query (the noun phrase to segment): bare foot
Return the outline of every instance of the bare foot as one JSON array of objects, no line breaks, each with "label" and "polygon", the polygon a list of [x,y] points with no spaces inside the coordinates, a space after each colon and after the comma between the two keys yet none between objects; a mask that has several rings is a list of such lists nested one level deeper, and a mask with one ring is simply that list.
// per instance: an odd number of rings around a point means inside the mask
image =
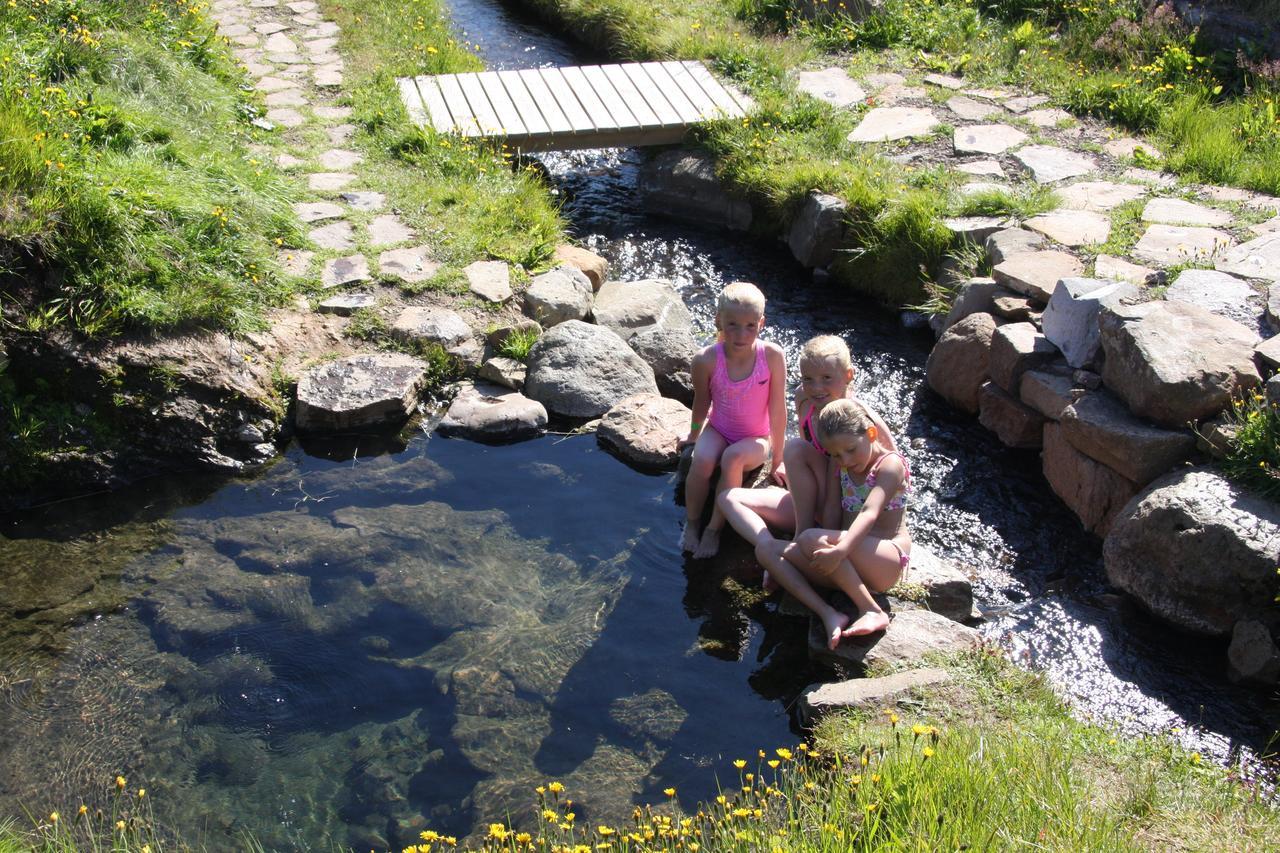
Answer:
[{"label": "bare foot", "polygon": [[881,611],[869,611],[864,613],[844,630],[842,636],[849,637],[867,635],[886,630],[890,622],[888,615]]},{"label": "bare foot", "polygon": [[850,622],[850,617],[838,611],[832,610],[829,616],[823,617],[824,626],[827,633],[829,649],[835,650],[839,643],[845,630]]},{"label": "bare foot", "polygon": [[697,549],[700,541],[701,535],[698,522],[692,519],[686,519],[682,535],[680,546],[682,552],[692,552]]},{"label": "bare foot", "polygon": [[763,572],[762,581],[762,587],[765,592],[771,593],[775,591],[779,588],[779,584],[772,578],[767,570]]},{"label": "bare foot", "polygon": [[697,547],[693,552],[693,557],[699,559],[704,559],[712,557],[718,552],[720,536],[721,530],[708,527],[703,531]]}]

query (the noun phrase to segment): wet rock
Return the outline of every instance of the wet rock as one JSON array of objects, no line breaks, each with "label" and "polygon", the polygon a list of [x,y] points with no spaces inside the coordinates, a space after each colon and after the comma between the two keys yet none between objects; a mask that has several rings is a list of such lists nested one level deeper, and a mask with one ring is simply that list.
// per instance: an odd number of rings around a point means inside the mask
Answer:
[{"label": "wet rock", "polygon": [[750,227],[752,216],[750,205],[745,201],[730,196],[716,175],[714,160],[707,156],[674,149],[657,155],[642,168],[639,178],[639,190],[642,202],[652,213],[704,224],[716,224],[735,230],[745,230]]},{"label": "wet rock", "polygon": [[1191,305],[1175,302],[1152,302],[1134,306],[1108,306],[1101,311],[1099,321],[1105,358],[1102,374],[1106,386],[1115,391],[1134,413],[1168,427],[1181,428],[1188,423],[1211,417],[1226,406],[1230,398],[1262,383],[1252,356],[1258,335],[1239,324]]},{"label": "wet rock", "polygon": [[435,306],[411,306],[403,309],[392,324],[390,332],[393,337],[410,344],[437,344],[448,351],[473,339],[474,334],[471,328],[461,316],[452,310]]},{"label": "wet rock", "polygon": [[[956,128],[953,134],[953,147],[956,154],[1000,154],[1025,142],[1028,138],[1026,134],[1010,126],[999,124],[977,125]],[[999,113],[1000,108],[993,108]]]},{"label": "wet rock", "polygon": [[835,250],[839,247],[844,235],[844,218],[848,208],[845,202],[833,195],[811,191],[789,230],[788,244],[794,257],[806,268],[826,267],[834,257]]},{"label": "wet rock", "polygon": [[1065,207],[1083,210],[1106,212],[1120,205],[1140,198],[1149,192],[1148,187],[1137,184],[1128,184],[1103,181],[1084,181],[1054,190]]},{"label": "wet rock", "polygon": [[402,354],[379,353],[347,357],[314,368],[300,376],[297,389],[296,422],[299,431],[343,431],[401,422],[415,409],[428,366],[419,359]]},{"label": "wet rock", "polygon": [[1021,228],[1007,228],[993,233],[987,237],[984,243],[986,254],[993,266],[998,265],[1016,255],[1037,251],[1044,246],[1044,238],[1038,234]]},{"label": "wet rock", "polygon": [[1059,351],[1032,323],[1023,322],[1006,324],[995,330],[992,339],[988,375],[1003,391],[1016,393],[1023,372],[1050,363],[1059,357]]},{"label": "wet rock", "polygon": [[858,83],[854,80],[841,68],[833,67],[819,70],[799,72],[796,76],[796,90],[840,108],[853,106],[860,103],[866,99],[866,93]]},{"label": "wet rock", "polygon": [[1252,495],[1208,467],[1178,470],[1154,482],[1124,509],[1104,542],[1104,560],[1108,579],[1162,619],[1191,632],[1224,638],[1240,620],[1255,620],[1274,630],[1280,615],[1273,601],[1277,593],[1276,566],[1280,548],[1280,506]]},{"label": "wet rock", "polygon": [[1166,300],[1188,303],[1240,323],[1248,328],[1256,328],[1259,316],[1262,312],[1261,298],[1245,280],[1229,274],[1212,270],[1187,269],[1182,271],[1165,292]]},{"label": "wet rock", "polygon": [[638,281],[606,281],[596,296],[592,311],[594,321],[627,339],[639,329],[651,327],[692,330],[692,319],[680,296],[670,281],[660,279],[647,279]]},{"label": "wet rock", "polygon": [[1015,152],[1013,156],[1032,172],[1033,177],[1038,184],[1051,183],[1069,178],[1088,174],[1097,170],[1097,163],[1093,156],[1056,147],[1041,145],[1028,145]]},{"label": "wet rock", "polygon": [[574,418],[592,418],[602,415],[619,402],[635,394],[659,394],[652,369],[611,329],[574,320],[568,320],[548,330],[532,348],[528,361],[529,367],[525,390],[528,396],[543,403],[551,413]]},{"label": "wet rock", "polygon": [[554,269],[535,277],[524,294],[524,309],[546,329],[568,320],[585,320],[592,311],[593,288],[588,277],[575,267],[565,265]]},{"label": "wet rock", "polygon": [[1039,232],[1059,243],[1072,248],[1092,243],[1104,243],[1110,235],[1111,226],[1109,217],[1094,212],[1078,210],[1058,210],[1028,219],[1024,224],[1026,228]]},{"label": "wet rock", "polygon": [[958,651],[975,647],[980,639],[977,631],[938,614],[923,610],[908,610],[893,613],[891,624],[885,632],[867,637],[857,637],[844,639],[835,650],[828,649],[820,620],[812,619],[809,637],[809,649],[811,657],[861,670],[870,666],[900,666],[918,661],[931,652]]},{"label": "wet rock", "polygon": [[900,695],[919,689],[949,683],[953,678],[947,671],[934,668],[908,670],[879,678],[859,678],[836,683],[810,685],[799,697],[797,708],[800,725],[805,728],[811,728],[824,716],[832,711],[864,708],[878,710],[895,702]]},{"label": "wet rock", "polygon": [[1103,307],[1118,306],[1124,301],[1138,298],[1138,289],[1132,284],[1073,277],[1062,279],[1057,283],[1042,320],[1044,333],[1047,339],[1061,350],[1068,364],[1076,368],[1096,366],[1101,360],[1102,350],[1098,316]]},{"label": "wet rock", "polygon": [[511,298],[510,273],[509,265],[503,261],[476,261],[464,268],[463,272],[471,292],[490,302],[501,303]]},{"label": "wet rock", "polygon": [[1174,431],[1152,426],[1133,416],[1120,401],[1104,390],[1085,394],[1065,409],[1061,421],[1063,434],[1078,450],[1103,463],[1137,485],[1142,487],[1191,455],[1195,444],[1194,436],[1187,430]]},{"label": "wet rock", "polygon": [[1037,449],[1042,445],[1042,435],[1045,419],[1039,412],[1023,404],[1003,390],[995,382],[987,382],[981,387],[979,395],[979,421],[986,428],[995,433],[1001,442],[1010,448]]},{"label": "wet rock", "polygon": [[565,244],[556,247],[553,257],[562,265],[572,266],[585,274],[591,283],[593,291],[598,291],[606,279],[608,268],[608,261],[601,256],[584,248]]},{"label": "wet rock", "polygon": [[684,327],[666,328],[656,325],[640,329],[627,341],[632,349],[653,369],[658,387],[662,395],[679,401],[687,405],[693,405],[693,386],[690,372],[692,361],[698,350],[698,346],[691,332]]},{"label": "wet rock", "polygon": [[654,687],[642,693],[617,699],[609,705],[609,717],[632,737],[658,743],[670,742],[679,731],[689,714],[670,693]]},{"label": "wet rock", "polygon": [[1083,269],[1082,263],[1072,255],[1057,251],[1020,252],[996,265],[993,271],[993,276],[997,282],[1010,289],[1038,299],[1043,302],[1049,302],[1059,280],[1079,276]]},{"label": "wet rock", "polygon": [[1063,411],[1075,401],[1074,388],[1071,369],[1064,364],[1056,363],[1022,373],[1017,396],[1022,402],[1048,419],[1056,421],[1061,419]]},{"label": "wet rock", "polygon": [[990,278],[974,278],[965,282],[959,287],[951,307],[942,325],[942,332],[950,328],[964,318],[976,313],[993,313],[995,295],[1003,290]]},{"label": "wet rock", "polygon": [[1240,620],[1234,627],[1228,652],[1229,674],[1234,681],[1243,681],[1267,686],[1276,684],[1280,679],[1280,652],[1267,626],[1257,620]]},{"label": "wet rock", "polygon": [[691,413],[687,407],[678,401],[663,397],[642,394],[626,398],[615,405],[604,415],[597,430],[598,439],[611,447],[628,462],[648,468],[674,468],[678,460],[677,442],[687,434]]},{"label": "wet rock", "polygon": [[[1228,250],[1236,243],[1228,233],[1211,228],[1164,225],[1151,225],[1131,251],[1134,257],[1160,266],[1174,266],[1194,261],[1203,261]],[[1223,260],[1216,267],[1223,269]]]},{"label": "wet rock", "polygon": [[1065,437],[1059,424],[1050,422],[1045,424],[1043,434],[1042,471],[1052,490],[1074,513],[1086,529],[1100,536],[1106,536],[1116,517],[1129,501],[1139,490],[1138,486],[1113,470],[1076,449]]},{"label": "wet rock", "polygon": [[1095,260],[1094,276],[1099,279],[1126,282],[1141,286],[1145,284],[1154,276],[1156,271],[1150,268],[1137,265],[1121,259],[1106,255],[1099,255]]},{"label": "wet rock", "polygon": [[926,379],[929,387],[953,405],[975,415],[979,409],[979,389],[987,379],[992,338],[997,329],[997,321],[992,315],[985,313],[974,313],[956,323],[944,332],[931,352],[926,365]]},{"label": "wet rock", "polygon": [[1256,238],[1233,248],[1226,249],[1214,265],[1216,269],[1241,276],[1268,280],[1272,282],[1280,282],[1280,232],[1273,232]]},{"label": "wet rock", "polygon": [[1230,225],[1233,221],[1233,217],[1229,212],[1174,198],[1153,198],[1145,206],[1141,215],[1143,221],[1171,225],[1216,227]]},{"label": "wet rock", "polygon": [[541,432],[547,424],[548,416],[544,406],[514,390],[483,382],[475,382],[463,386],[451,404],[439,427],[443,433],[490,440],[508,440],[533,436]]},{"label": "wet rock", "polygon": [[955,564],[942,558],[921,543],[917,542],[912,545],[910,556],[910,567],[903,582],[923,588],[923,598],[920,603],[933,612],[958,622],[969,622],[979,615],[975,608],[971,581]]},{"label": "wet rock", "polygon": [[882,142],[928,135],[941,125],[935,114],[929,109],[909,107],[876,107],[869,111],[854,130],[847,137],[848,141],[856,143]]}]

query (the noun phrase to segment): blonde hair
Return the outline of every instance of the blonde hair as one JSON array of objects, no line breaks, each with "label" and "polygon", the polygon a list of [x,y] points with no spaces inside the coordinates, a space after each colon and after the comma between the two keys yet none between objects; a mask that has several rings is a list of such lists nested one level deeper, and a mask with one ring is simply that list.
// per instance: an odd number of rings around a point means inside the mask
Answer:
[{"label": "blonde hair", "polygon": [[852,361],[850,351],[844,340],[834,335],[823,335],[812,338],[805,343],[800,355],[800,361],[819,361],[829,359],[836,361],[840,370],[848,370],[852,368]]},{"label": "blonde hair", "polygon": [[743,281],[735,281],[728,284],[720,294],[717,303],[717,317],[730,310],[738,309],[751,310],[758,316],[764,315],[766,301],[763,294],[756,285]]},{"label": "blonde hair", "polygon": [[839,399],[829,403],[818,413],[817,420],[820,440],[824,442],[838,435],[858,436],[866,433],[869,428],[875,425],[868,409],[859,402],[849,399]]}]

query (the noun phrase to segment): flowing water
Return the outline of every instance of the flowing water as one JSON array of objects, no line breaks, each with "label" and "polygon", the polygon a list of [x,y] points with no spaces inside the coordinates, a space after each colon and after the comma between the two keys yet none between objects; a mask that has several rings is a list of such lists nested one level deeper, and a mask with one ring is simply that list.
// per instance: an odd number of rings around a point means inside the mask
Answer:
[{"label": "flowing water", "polygon": [[[360,437],[291,445],[278,461],[253,477],[158,479],[107,499],[78,501],[0,520],[0,816],[69,808],[121,772],[148,787],[163,819],[209,849],[234,849],[245,831],[277,850],[409,843],[424,824],[463,836],[490,821],[528,813],[533,785],[559,778],[575,797],[580,820],[616,820],[675,786],[686,806],[714,794],[729,760],[795,740],[789,710],[799,690],[818,677],[805,657],[805,626],[750,592],[759,572],[732,537],[717,562],[686,561],[674,546],[684,512],[673,502],[671,477],[635,472],[598,448],[591,436],[545,438],[497,447],[435,437],[428,422],[397,438]],[[1047,489],[1034,454],[1010,451],[921,388],[929,335],[903,329],[894,315],[813,283],[779,246],[660,222],[636,212],[636,150],[544,155],[579,239],[610,259],[618,278],[664,277],[675,281],[705,332],[717,290],[739,277],[760,283],[769,298],[767,337],[785,346],[793,365],[800,342],[816,333],[841,333],[854,349],[860,394],[880,410],[910,451],[918,492],[911,521],[917,539],[974,570],[987,634],[1028,666],[1043,669],[1080,712],[1134,733],[1174,731],[1184,743],[1223,762],[1252,757],[1266,746],[1275,709],[1223,679],[1223,647],[1175,635],[1107,590],[1097,545]],[[454,0],[456,24],[495,68],[577,62],[581,54],[489,0]]]}]

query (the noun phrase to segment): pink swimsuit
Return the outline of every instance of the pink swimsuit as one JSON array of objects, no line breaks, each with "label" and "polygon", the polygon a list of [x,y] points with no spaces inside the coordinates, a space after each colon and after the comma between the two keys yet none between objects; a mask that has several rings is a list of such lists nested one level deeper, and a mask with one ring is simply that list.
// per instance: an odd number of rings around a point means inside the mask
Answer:
[{"label": "pink swimsuit", "polygon": [[708,423],[731,444],[746,438],[770,436],[771,428],[769,405],[771,375],[764,346],[758,343],[754,345],[756,357],[753,372],[742,381],[734,381],[728,376],[723,343],[716,344],[716,363],[710,382],[712,405]]}]

